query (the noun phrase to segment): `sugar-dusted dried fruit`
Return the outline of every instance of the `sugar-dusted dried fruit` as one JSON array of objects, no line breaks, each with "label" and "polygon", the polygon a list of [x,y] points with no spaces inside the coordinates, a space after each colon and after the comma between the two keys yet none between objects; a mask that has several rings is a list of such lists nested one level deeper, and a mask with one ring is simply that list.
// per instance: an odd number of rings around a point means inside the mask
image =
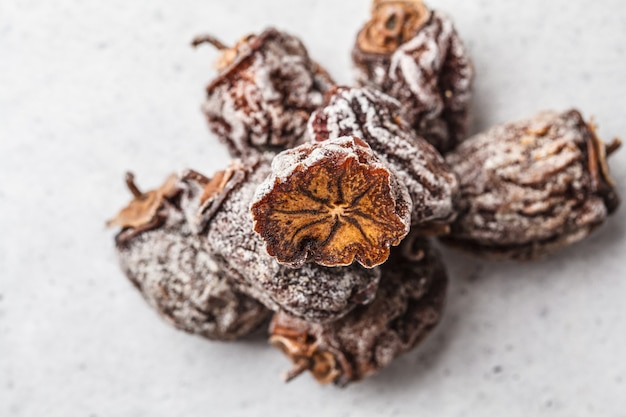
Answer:
[{"label": "sugar-dusted dried fruit", "polygon": [[282,309],[306,320],[317,322],[334,320],[342,317],[358,305],[371,302],[377,290],[380,274],[379,269],[367,269],[356,266],[341,268],[328,268],[313,264],[305,264],[302,268],[294,269],[280,264],[266,252],[264,240],[254,232],[249,208],[256,189],[271,172],[268,159],[250,158],[235,168],[230,175],[223,192],[214,194],[202,204],[199,215],[201,232],[207,249],[222,270],[228,271],[230,275],[237,277],[238,288],[277,312]]},{"label": "sugar-dusted dried fruit", "polygon": [[369,268],[381,264],[388,258],[390,246],[398,245],[409,231],[411,210],[411,202],[406,187],[398,181],[394,172],[381,163],[368,145],[359,138],[347,136],[312,144],[305,144],[278,154],[272,162],[272,173],[257,190],[251,210],[255,222],[254,229],[266,242],[267,252],[281,263],[300,268],[307,260],[325,266],[343,266],[352,264],[354,260]]},{"label": "sugar-dusted dried fruit", "polygon": [[327,72],[310,58],[302,42],[292,35],[269,28],[259,35],[251,35],[242,39],[235,47],[229,48],[210,36],[197,37],[193,44],[210,43],[222,51],[222,56],[216,64],[219,74],[207,87],[207,98],[202,108],[211,129],[235,157],[244,157],[263,151],[279,151],[293,146],[302,136],[306,129],[306,123],[312,111],[322,104],[325,91],[334,84]]},{"label": "sugar-dusted dried fruit", "polygon": [[231,340],[251,333],[269,318],[270,311],[257,301],[236,290],[226,273],[220,269],[203,248],[200,239],[193,232],[183,213],[181,194],[185,193],[184,184],[180,178],[173,176],[158,190],[140,193],[129,174],[127,182],[135,198],[109,225],[122,228],[115,240],[122,269],[150,305],[169,323],[180,329],[215,340]]},{"label": "sugar-dusted dried fruit", "polygon": [[[607,147],[597,137],[593,124],[586,124],[578,110],[571,110],[563,113],[544,112],[526,120],[500,125],[469,139],[447,156],[447,161],[461,180],[461,194],[459,200],[459,216],[445,241],[459,247],[485,256],[498,258],[531,259],[546,255],[560,248],[583,239],[617,209],[619,201],[606,164]],[[619,142],[613,142],[608,151],[614,151]]]},{"label": "sugar-dusted dried fruit", "polygon": [[379,89],[400,101],[403,115],[414,129],[431,143],[441,152],[446,152],[466,138],[469,122],[469,108],[474,70],[464,46],[449,17],[437,11],[430,11],[421,0],[374,0],[371,18],[359,32],[352,55],[358,85]]},{"label": "sugar-dusted dried fruit", "polygon": [[377,156],[396,173],[401,183],[407,186],[412,202],[411,224],[423,229],[446,225],[454,216],[453,198],[458,190],[458,181],[439,153],[430,144],[415,134],[404,120],[399,115],[399,103],[387,95],[368,88],[359,88],[337,87],[328,93],[325,107],[318,109],[312,116],[309,122],[309,135],[313,143],[344,136],[356,136],[367,142]]},{"label": "sugar-dusted dried fruit", "polygon": [[270,327],[270,342],[284,352],[294,362],[294,368],[285,376],[288,381],[308,369],[320,383],[332,383],[342,386],[367,377],[390,364],[395,358],[417,346],[434,328],[442,316],[447,284],[447,277],[443,263],[437,251],[425,240],[416,239],[413,233],[399,248],[394,248],[388,262],[381,266],[382,272],[381,284],[375,300],[369,305],[359,307],[340,320],[325,324],[313,324],[290,316],[283,312],[275,314]]}]

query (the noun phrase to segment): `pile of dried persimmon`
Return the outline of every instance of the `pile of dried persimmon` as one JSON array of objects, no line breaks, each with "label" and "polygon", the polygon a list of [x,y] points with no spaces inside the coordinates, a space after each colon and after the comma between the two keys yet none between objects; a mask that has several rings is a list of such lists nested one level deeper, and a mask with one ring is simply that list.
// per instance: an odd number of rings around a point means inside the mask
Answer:
[{"label": "pile of dried persimmon", "polygon": [[619,203],[605,158],[619,148],[619,139],[607,145],[597,137],[593,123],[585,121],[578,110],[542,112],[528,119],[501,125],[467,138],[473,66],[449,17],[426,7],[420,0],[374,0],[370,21],[358,33],[352,55],[356,77],[354,87],[337,86],[323,67],[311,59],[299,38],[274,29],[244,37],[231,49],[209,35],[196,38],[194,45],[209,43],[220,50],[216,78],[209,84],[203,110],[212,131],[226,146],[234,159],[228,168],[208,176],[192,170],[169,177],[159,189],[142,193],[129,173],[126,180],[134,199],[108,224],[121,229],[115,239],[123,271],[160,315],[177,328],[215,340],[235,340],[269,324],[269,340],[295,363],[288,380],[307,370],[320,382],[342,385],[367,377],[421,342],[442,318],[447,282],[445,266],[429,239],[436,237],[442,242],[487,258],[527,260],[542,257],[586,237],[618,208]]}]

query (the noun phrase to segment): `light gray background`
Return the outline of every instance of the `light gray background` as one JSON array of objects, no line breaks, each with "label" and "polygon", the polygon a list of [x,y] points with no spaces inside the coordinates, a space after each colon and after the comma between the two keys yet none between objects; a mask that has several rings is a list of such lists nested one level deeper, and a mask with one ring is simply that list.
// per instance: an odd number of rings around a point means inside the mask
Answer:
[{"label": "light gray background", "polygon": [[[362,416],[373,415],[466,416],[626,416],[626,245],[623,209],[588,240],[542,262],[489,264],[446,251],[452,281],[447,316],[437,332],[423,345],[371,379],[344,390],[319,386],[307,375],[285,386],[278,376],[289,367],[287,359],[259,339],[232,344],[213,343],[176,331],[159,320],[118,270],[112,246],[113,232],[104,230],[104,222],[130,199],[123,185],[123,172],[131,167],[145,189],[159,184],[169,173],[189,166],[208,173],[227,164],[227,155],[208,131],[199,110],[205,84],[215,75],[210,65],[217,55],[209,47],[194,51],[187,45],[194,34],[209,31],[232,43],[244,34],[272,25],[300,34],[312,53],[340,82],[350,83],[350,51],[355,33],[368,14],[369,1],[274,1],[58,0],[2,0],[0,7],[0,416],[284,416]],[[528,0],[523,2],[434,0],[429,4],[452,15],[471,52],[478,73],[475,88],[475,132],[502,121],[528,116],[541,109],[577,107],[597,118],[603,138],[626,134],[626,3],[622,0]],[[610,161],[621,193],[626,195],[626,149]]]}]

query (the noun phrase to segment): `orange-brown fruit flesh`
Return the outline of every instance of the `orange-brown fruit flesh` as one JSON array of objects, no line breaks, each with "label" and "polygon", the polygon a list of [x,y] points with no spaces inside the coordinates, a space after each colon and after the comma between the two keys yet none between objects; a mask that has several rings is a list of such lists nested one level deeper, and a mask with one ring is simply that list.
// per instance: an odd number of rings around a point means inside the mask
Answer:
[{"label": "orange-brown fruit flesh", "polygon": [[340,266],[349,265],[355,260],[367,267],[373,267],[382,263],[389,257],[389,246],[399,244],[406,234],[406,227],[395,211],[395,203],[390,186],[389,171],[382,167],[363,164],[351,157],[340,160],[330,157],[307,167],[299,167],[284,182],[277,179],[272,190],[252,206],[252,213],[256,222],[255,231],[261,235],[267,243],[267,252],[281,263],[298,266],[307,260],[326,266]]}]

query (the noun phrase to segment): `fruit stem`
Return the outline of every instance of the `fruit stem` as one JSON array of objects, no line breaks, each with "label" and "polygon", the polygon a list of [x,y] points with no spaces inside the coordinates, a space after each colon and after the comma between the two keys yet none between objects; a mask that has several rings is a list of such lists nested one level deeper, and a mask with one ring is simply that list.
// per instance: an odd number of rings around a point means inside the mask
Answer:
[{"label": "fruit stem", "polygon": [[193,39],[191,44],[193,47],[197,47],[202,44],[207,43],[211,44],[213,46],[217,49],[221,51],[231,49],[223,43],[212,35],[205,34],[197,36]]},{"label": "fruit stem", "polygon": [[131,172],[127,172],[125,177],[125,181],[128,188],[130,190],[134,197],[138,198],[142,196],[143,196],[143,194],[136,185],[134,179],[134,174]]},{"label": "fruit stem", "polygon": [[612,142],[606,145],[606,153],[607,157],[610,156],[618,150],[622,145],[622,141],[618,138],[614,138]]},{"label": "fruit stem", "polygon": [[301,359],[295,363],[293,368],[285,374],[284,379],[286,383],[294,379],[310,368],[310,361],[306,359]]}]

